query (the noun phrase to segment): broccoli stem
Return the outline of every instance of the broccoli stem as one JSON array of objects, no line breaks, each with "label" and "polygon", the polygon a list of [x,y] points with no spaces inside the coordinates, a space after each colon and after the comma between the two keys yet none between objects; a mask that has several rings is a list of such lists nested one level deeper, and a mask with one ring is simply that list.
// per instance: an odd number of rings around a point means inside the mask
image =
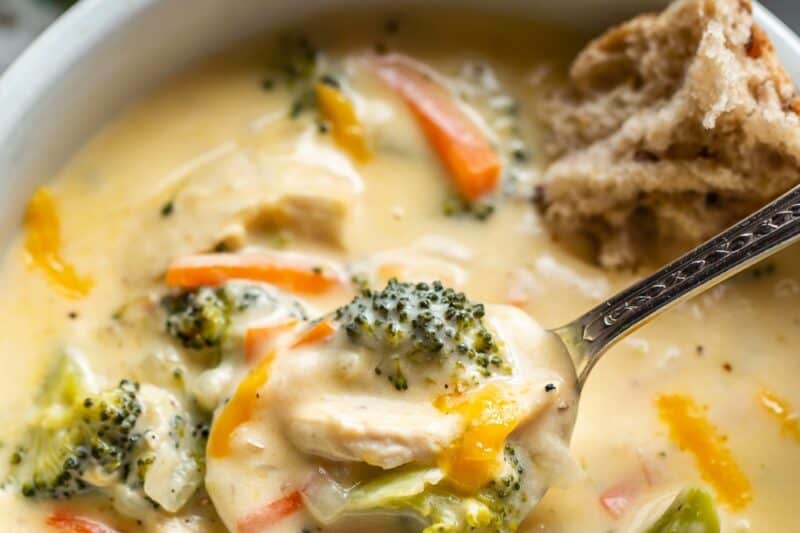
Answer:
[{"label": "broccoli stem", "polygon": [[720,525],[712,497],[705,491],[699,488],[689,488],[678,494],[672,504],[664,513],[645,533],[719,533]]}]

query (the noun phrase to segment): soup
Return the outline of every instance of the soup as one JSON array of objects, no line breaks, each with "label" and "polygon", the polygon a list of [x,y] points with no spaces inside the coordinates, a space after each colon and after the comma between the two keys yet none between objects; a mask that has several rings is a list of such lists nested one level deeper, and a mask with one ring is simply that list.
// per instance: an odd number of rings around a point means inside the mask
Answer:
[{"label": "soup", "polygon": [[[712,496],[725,531],[791,531],[796,520],[787,492],[800,468],[800,435],[795,418],[798,326],[798,253],[792,249],[687,303],[620,343],[599,364],[581,395],[580,415],[569,440],[576,407],[572,370],[545,341],[542,328],[561,325],[635,280],[641,274],[602,270],[548,236],[531,201],[544,164],[534,110],[549,87],[561,83],[566,66],[586,39],[566,31],[494,16],[421,10],[411,13],[338,15],[226,53],[169,82],[100,131],[30,203],[24,227],[4,257],[0,281],[6,297],[0,307],[4,352],[2,441],[10,478],[0,498],[0,523],[5,530],[126,531],[419,531],[431,523],[463,529],[538,531],[639,531],[651,525],[681,489],[700,486]],[[414,308],[406,322],[396,305],[401,299]]]}]

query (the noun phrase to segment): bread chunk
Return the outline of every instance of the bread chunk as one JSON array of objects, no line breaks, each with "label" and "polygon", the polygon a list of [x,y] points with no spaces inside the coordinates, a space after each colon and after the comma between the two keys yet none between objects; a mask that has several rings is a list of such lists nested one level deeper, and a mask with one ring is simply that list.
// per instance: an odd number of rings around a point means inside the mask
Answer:
[{"label": "bread chunk", "polygon": [[537,201],[552,232],[563,236],[588,235],[596,244],[597,262],[606,267],[624,267],[651,262],[663,246],[686,249],[712,236],[800,182],[800,101],[789,77],[778,62],[771,41],[753,21],[750,0],[678,0],[660,14],[645,14],[614,28],[587,45],[571,65],[568,84],[553,92],[543,105],[542,116],[549,133],[545,148],[551,160]]}]

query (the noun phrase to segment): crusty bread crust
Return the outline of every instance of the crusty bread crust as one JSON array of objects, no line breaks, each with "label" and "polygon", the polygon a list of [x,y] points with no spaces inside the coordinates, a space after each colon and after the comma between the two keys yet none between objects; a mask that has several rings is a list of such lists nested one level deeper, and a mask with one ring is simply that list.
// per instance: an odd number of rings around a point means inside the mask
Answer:
[{"label": "crusty bread crust", "polygon": [[669,242],[686,248],[708,238],[800,182],[800,101],[767,36],[752,20],[752,7],[747,0],[678,0],[660,14],[643,15],[614,28],[590,43],[571,65],[568,87],[557,91],[545,103],[542,115],[550,134],[545,147],[552,161],[545,173],[543,194],[537,195],[547,224],[556,234],[587,234],[597,242],[597,259],[603,266],[629,266],[648,262],[653,246]]}]

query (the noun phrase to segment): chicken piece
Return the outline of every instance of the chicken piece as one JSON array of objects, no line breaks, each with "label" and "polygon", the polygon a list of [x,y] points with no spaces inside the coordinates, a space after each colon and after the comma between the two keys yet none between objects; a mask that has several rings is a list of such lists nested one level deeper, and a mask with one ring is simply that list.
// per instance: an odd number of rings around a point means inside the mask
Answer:
[{"label": "chicken piece", "polygon": [[249,220],[245,221],[246,227],[252,230],[282,230],[310,240],[338,247],[344,247],[345,222],[349,214],[349,202],[341,196],[319,194],[314,191],[304,193],[288,193],[273,201],[261,205],[252,210]]},{"label": "chicken piece", "polygon": [[347,225],[353,203],[360,190],[360,183],[356,177],[339,175],[322,166],[283,155],[270,158],[238,146],[229,152],[218,156],[188,171],[158,195],[160,204],[154,205],[146,218],[131,221],[130,235],[150,235],[148,239],[136,239],[138,245],[131,248],[131,257],[127,257],[123,268],[131,273],[131,277],[154,277],[159,275],[174,257],[212,250],[218,247],[234,250],[243,246],[253,237],[278,232],[290,238],[299,238],[335,248],[347,248]]},{"label": "chicken piece", "polygon": [[673,253],[702,242],[800,182],[800,101],[788,76],[778,62],[773,46],[762,30],[753,23],[750,0],[678,0],[660,14],[645,14],[608,31],[585,48],[571,66],[568,87],[555,93],[544,105],[542,116],[551,133],[546,148],[554,160],[547,170],[538,203],[552,232],[570,237],[577,234],[589,235],[597,245],[597,261],[604,266],[628,266],[659,259],[653,255],[669,244]]},{"label": "chicken piece", "polygon": [[305,453],[336,461],[348,461],[363,462],[386,469],[394,468],[412,462],[434,462],[438,453],[459,436],[463,429],[462,421],[459,416],[442,414],[429,404],[364,396],[327,395],[318,399],[301,403],[288,413],[287,424],[289,438],[298,449]]}]

